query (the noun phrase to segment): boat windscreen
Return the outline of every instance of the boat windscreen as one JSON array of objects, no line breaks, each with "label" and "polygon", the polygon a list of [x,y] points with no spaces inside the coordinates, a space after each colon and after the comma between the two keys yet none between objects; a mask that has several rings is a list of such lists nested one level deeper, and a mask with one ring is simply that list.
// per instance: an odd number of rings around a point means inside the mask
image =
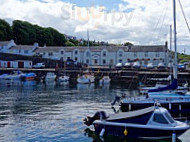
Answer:
[{"label": "boat windscreen", "polygon": [[155,112],[153,119],[153,121],[159,123],[164,124],[168,124],[168,122],[163,115],[164,114],[156,113]]},{"label": "boat windscreen", "polygon": [[174,121],[170,114],[166,113],[165,114],[165,115],[171,124],[175,123],[174,122]]}]

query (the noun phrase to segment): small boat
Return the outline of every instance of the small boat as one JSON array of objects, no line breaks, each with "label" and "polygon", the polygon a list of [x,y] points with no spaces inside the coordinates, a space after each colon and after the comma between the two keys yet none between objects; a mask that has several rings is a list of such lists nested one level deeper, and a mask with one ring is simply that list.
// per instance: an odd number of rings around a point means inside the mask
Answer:
[{"label": "small boat", "polygon": [[66,75],[61,75],[63,76],[58,77],[57,81],[60,82],[68,82],[70,78],[70,77]]},{"label": "small boat", "polygon": [[102,77],[104,78],[100,79],[99,83],[102,85],[105,84],[109,84],[111,80],[109,76],[104,76]]},{"label": "small boat", "polygon": [[8,80],[20,80],[22,75],[26,75],[24,73],[18,70],[19,71],[14,71],[10,74],[8,75],[4,75],[3,79]]},{"label": "small boat", "polygon": [[38,76],[34,73],[28,73],[21,75],[21,80],[33,80]]},{"label": "small boat", "polygon": [[171,138],[174,134],[177,138],[181,135],[190,128],[190,127],[187,123],[174,120],[170,114],[165,108],[158,106],[154,106],[135,111],[127,112],[120,112],[115,114],[109,115],[108,115],[103,111],[97,112],[93,117],[89,117],[89,115],[85,120],[84,118],[84,123],[88,126],[92,125],[93,123],[95,130],[95,132],[101,136],[106,135],[112,135],[117,136],[134,138],[149,139],[160,139]]},{"label": "small boat", "polygon": [[95,81],[95,77],[93,75],[87,74],[83,74],[85,75],[80,76],[77,80],[78,83],[85,84],[93,83]]},{"label": "small boat", "polygon": [[5,79],[6,76],[8,76],[8,74],[2,74],[1,76],[0,74],[0,79]]},{"label": "small boat", "polygon": [[56,77],[56,75],[54,73],[50,72],[48,72],[45,77],[45,82],[51,82],[55,81]]}]

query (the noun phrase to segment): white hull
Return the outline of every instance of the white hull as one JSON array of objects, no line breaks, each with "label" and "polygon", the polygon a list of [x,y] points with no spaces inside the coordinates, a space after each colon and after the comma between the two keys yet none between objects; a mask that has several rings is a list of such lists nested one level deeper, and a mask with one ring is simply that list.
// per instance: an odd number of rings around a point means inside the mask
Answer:
[{"label": "white hull", "polygon": [[83,75],[81,76],[77,79],[77,81],[78,83],[85,84],[93,83],[95,81],[95,77],[92,75]]}]

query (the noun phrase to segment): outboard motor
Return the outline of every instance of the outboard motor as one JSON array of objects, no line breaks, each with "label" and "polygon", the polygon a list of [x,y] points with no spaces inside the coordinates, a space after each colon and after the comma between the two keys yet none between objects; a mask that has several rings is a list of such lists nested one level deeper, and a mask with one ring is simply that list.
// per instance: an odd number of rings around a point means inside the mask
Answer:
[{"label": "outboard motor", "polygon": [[93,117],[87,116],[88,117],[83,120],[84,121],[84,125],[85,124],[88,126],[92,125],[95,120],[102,120],[107,118],[107,116],[105,112],[103,111],[99,111],[95,113]]},{"label": "outboard motor", "polygon": [[112,106],[116,104],[115,103],[120,101],[121,97],[117,95],[116,94],[115,98],[111,104]]}]

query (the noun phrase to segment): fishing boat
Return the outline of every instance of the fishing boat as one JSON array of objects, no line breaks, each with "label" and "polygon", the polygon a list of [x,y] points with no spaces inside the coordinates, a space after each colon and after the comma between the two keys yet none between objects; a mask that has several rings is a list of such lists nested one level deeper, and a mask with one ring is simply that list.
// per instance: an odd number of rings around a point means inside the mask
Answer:
[{"label": "fishing boat", "polygon": [[56,78],[56,75],[54,73],[50,72],[48,72],[45,77],[45,82],[54,82]]},{"label": "fishing boat", "polygon": [[104,111],[96,112],[94,116],[90,117],[89,116],[85,119],[84,120],[84,124],[88,125],[86,126],[94,125],[95,131],[95,132],[101,136],[106,135],[112,135],[117,136],[134,138],[149,139],[159,139],[172,138],[173,140],[173,136],[179,137],[181,135],[190,128],[190,126],[186,123],[174,120],[172,116],[170,114],[165,108],[158,106],[153,106],[144,109],[128,112],[120,112],[115,114],[109,115],[107,115]]},{"label": "fishing boat", "polygon": [[103,76],[102,79],[99,80],[99,82],[101,85],[108,84],[109,84],[111,80],[109,76]]},{"label": "fishing boat", "polygon": [[95,77],[93,75],[89,74],[85,74],[83,75],[78,77],[77,82],[82,84],[86,84],[93,83],[95,81]]}]

